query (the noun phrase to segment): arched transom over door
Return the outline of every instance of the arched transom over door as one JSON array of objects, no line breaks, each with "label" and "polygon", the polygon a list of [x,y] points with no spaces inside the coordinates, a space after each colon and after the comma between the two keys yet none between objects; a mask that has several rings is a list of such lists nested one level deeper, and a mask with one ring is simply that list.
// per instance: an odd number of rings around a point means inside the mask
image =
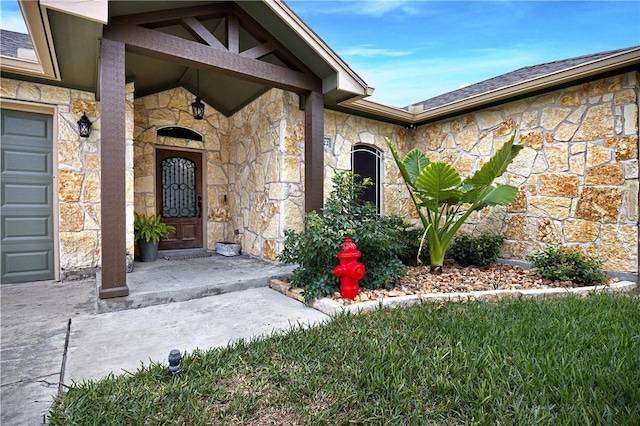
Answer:
[{"label": "arched transom over door", "polygon": [[162,221],[175,227],[176,231],[167,238],[160,241],[159,249],[163,250],[193,248],[203,247],[203,232],[202,167],[202,154],[198,152],[179,151],[158,149],[156,153],[156,189],[157,211],[162,217]]}]

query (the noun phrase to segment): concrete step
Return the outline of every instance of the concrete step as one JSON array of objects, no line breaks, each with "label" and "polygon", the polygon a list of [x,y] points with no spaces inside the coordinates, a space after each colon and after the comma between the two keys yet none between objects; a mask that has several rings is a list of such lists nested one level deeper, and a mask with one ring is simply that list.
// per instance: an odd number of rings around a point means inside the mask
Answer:
[{"label": "concrete step", "polygon": [[[127,274],[127,284],[130,290],[129,296],[109,299],[96,299],[96,312],[101,313],[146,307],[174,302],[181,302],[204,297],[267,286],[272,278],[287,277],[295,267],[261,260],[245,255],[228,257],[212,252],[210,257],[200,257],[177,260],[167,260],[162,257],[168,252],[160,252],[157,260],[153,262],[136,262],[133,272]],[[96,277],[97,287],[100,287],[101,276],[99,271]],[[180,253],[188,257],[187,250]]]}]

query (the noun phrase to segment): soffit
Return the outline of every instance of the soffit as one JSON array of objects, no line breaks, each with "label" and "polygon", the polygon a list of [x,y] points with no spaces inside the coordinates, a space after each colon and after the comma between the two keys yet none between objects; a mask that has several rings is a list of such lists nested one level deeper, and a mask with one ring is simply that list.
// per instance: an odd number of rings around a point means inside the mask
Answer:
[{"label": "soffit", "polygon": [[[321,78],[325,105],[329,108],[378,120],[405,125],[421,124],[464,112],[472,111],[493,104],[531,95],[538,92],[572,84],[615,72],[640,68],[640,51],[637,47],[584,64],[580,64],[489,90],[485,90],[427,109],[425,103],[403,109],[386,106],[363,99],[373,91],[314,33],[280,0],[266,2],[239,2],[234,5],[259,23],[262,28],[315,75]],[[59,64],[59,73],[54,68],[54,75],[59,75],[58,81],[32,73],[3,69],[1,75],[94,92],[98,91],[99,44],[103,28],[102,23],[46,8],[41,14],[35,10],[31,17],[50,23],[38,31],[42,39],[53,45],[50,56],[54,64]],[[181,85],[194,94],[199,90],[195,70],[169,62],[127,52],[126,63],[127,80],[135,82],[136,96],[142,96]],[[230,115],[269,89],[267,86],[217,73],[200,71],[200,96],[207,103],[223,113]],[[110,1],[109,6],[109,19],[132,14],[186,7],[225,3],[194,1]],[[164,33],[188,37],[181,26],[163,28]],[[205,23],[207,28],[219,37],[222,30],[214,19]],[[272,55],[264,60],[275,65],[283,65],[282,59]],[[247,39],[247,33],[241,29],[241,39]]]},{"label": "soffit", "polygon": [[[274,65],[297,69],[303,68],[321,79],[323,95],[330,106],[341,100],[365,95],[369,89],[326,45],[305,26],[296,21],[297,17],[280,0],[270,3],[241,1],[233,4],[239,13],[256,22],[280,47],[279,52],[291,52],[291,58],[273,54],[264,55],[260,60]],[[59,82],[41,81],[47,84],[52,84],[99,93],[99,46],[103,28],[102,23],[52,9],[46,9],[54,53],[60,68],[60,78]],[[135,83],[135,97],[147,95],[165,89],[181,86],[195,94],[198,90],[198,80],[194,69],[182,65],[148,57],[142,54],[127,52],[125,62],[127,80]],[[203,101],[229,116],[271,88],[245,79],[209,71],[199,71],[199,94]],[[229,2],[191,1],[108,1],[109,22],[117,20],[129,15],[196,6],[229,4]],[[263,42],[257,39],[241,25],[240,30],[240,52]],[[224,41],[224,22],[213,18],[201,23],[218,38]],[[153,30],[191,40],[195,39],[180,25],[171,25]],[[20,75],[21,79],[38,81],[42,79]]]}]

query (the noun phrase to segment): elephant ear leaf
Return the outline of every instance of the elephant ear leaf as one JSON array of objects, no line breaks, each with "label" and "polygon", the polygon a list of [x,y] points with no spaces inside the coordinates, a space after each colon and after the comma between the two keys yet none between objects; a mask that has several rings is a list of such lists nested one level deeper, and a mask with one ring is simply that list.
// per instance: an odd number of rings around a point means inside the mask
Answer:
[{"label": "elephant ear leaf", "polygon": [[487,206],[504,205],[509,205],[516,199],[519,192],[519,188],[509,185],[500,185],[500,184],[495,187],[488,189],[480,203],[477,205],[477,209],[481,209]]},{"label": "elephant ear leaf", "polygon": [[523,145],[514,145],[516,130],[510,140],[503,145],[488,162],[483,165],[474,175],[466,179],[465,180],[464,185],[472,185],[478,187],[486,187],[490,185],[507,170],[508,167],[523,147]]},{"label": "elephant ear leaf", "polygon": [[404,179],[407,184],[413,187],[416,179],[418,175],[430,162],[429,158],[425,156],[422,152],[417,149],[413,149],[405,156],[404,160],[402,160],[396,148],[388,137],[385,139]]},{"label": "elephant ear leaf", "polygon": [[417,178],[420,173],[426,166],[430,164],[429,158],[425,156],[425,154],[417,149],[413,149],[404,158],[403,162],[409,174],[410,179],[412,184],[414,184]]},{"label": "elephant ear leaf", "polygon": [[461,183],[461,179],[455,168],[448,164],[441,162],[431,162],[422,170],[416,179],[415,186],[422,201],[429,205],[432,209],[441,204],[455,204],[460,198],[462,194],[459,189]]}]

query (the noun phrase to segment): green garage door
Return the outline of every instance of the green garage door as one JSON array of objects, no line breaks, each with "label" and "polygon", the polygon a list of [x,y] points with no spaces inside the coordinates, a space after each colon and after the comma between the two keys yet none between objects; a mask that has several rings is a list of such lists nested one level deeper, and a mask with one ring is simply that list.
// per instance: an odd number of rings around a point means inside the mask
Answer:
[{"label": "green garage door", "polygon": [[1,177],[1,202],[0,206],[1,226],[1,283],[12,283],[54,279],[54,247],[53,228],[52,117],[48,115],[8,110],[1,110]]}]

